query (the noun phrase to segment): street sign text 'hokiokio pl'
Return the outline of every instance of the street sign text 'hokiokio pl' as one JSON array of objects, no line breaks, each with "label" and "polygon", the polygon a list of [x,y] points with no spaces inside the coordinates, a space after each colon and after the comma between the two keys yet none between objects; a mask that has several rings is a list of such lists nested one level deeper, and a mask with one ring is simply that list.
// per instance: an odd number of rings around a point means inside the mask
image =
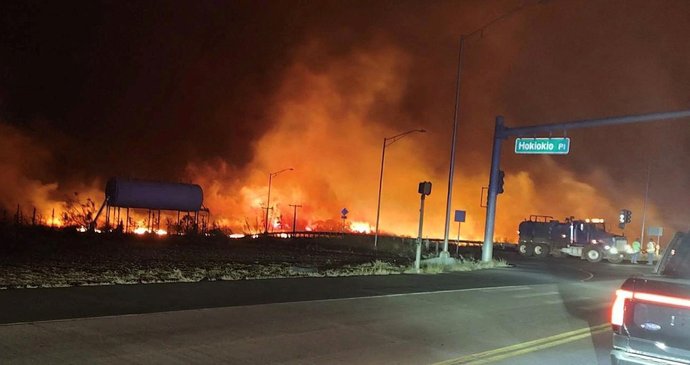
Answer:
[{"label": "street sign text 'hokiokio pl'", "polygon": [[515,153],[520,154],[569,154],[570,138],[564,137],[562,138],[517,138],[515,142]]}]

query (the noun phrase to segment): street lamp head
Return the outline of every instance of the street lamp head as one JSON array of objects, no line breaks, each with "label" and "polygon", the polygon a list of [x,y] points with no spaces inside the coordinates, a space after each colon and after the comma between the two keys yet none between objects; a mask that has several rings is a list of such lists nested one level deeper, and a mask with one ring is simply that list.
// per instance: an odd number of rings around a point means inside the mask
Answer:
[{"label": "street lamp head", "polygon": [[391,137],[388,137],[384,138],[384,145],[389,145],[402,138],[412,133],[417,132],[423,133],[427,131],[424,129],[411,129],[407,131],[396,135]]},{"label": "street lamp head", "polygon": [[281,173],[286,171],[290,171],[295,170],[292,168],[287,168],[274,172],[269,173],[269,176],[275,176]]}]

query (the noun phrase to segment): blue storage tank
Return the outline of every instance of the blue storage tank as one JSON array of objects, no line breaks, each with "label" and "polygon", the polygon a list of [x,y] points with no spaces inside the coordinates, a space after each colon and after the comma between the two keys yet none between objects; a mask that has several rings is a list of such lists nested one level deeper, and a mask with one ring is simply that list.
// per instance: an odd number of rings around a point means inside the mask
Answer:
[{"label": "blue storage tank", "polygon": [[128,179],[115,177],[108,180],[105,190],[107,204],[114,207],[131,208],[139,208],[157,210],[198,211],[202,209],[203,199],[203,192],[201,186],[194,184],[170,183]]}]

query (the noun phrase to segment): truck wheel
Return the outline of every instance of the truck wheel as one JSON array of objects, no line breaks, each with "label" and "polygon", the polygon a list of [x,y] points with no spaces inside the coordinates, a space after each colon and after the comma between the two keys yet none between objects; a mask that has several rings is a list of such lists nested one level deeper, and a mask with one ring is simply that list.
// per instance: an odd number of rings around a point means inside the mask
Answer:
[{"label": "truck wheel", "polygon": [[617,264],[622,262],[623,260],[623,255],[619,254],[614,254],[616,255],[611,255],[607,257],[607,260],[611,263]]},{"label": "truck wheel", "polygon": [[545,244],[538,244],[533,246],[533,250],[535,258],[536,257],[540,257],[540,258],[548,256],[549,252],[549,246]]},{"label": "truck wheel", "polygon": [[532,256],[534,252],[534,246],[530,244],[522,242],[518,244],[518,252],[523,256]]},{"label": "truck wheel", "polygon": [[602,253],[595,247],[589,247],[584,250],[583,254],[585,259],[586,259],[590,262],[597,263],[595,262],[600,262],[602,259]]}]

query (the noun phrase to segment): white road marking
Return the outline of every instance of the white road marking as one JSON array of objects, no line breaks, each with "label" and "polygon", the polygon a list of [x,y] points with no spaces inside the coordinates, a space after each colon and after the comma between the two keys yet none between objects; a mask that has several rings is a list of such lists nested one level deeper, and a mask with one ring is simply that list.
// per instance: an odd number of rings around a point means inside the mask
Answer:
[{"label": "white road marking", "polygon": [[528,290],[532,290],[534,289],[528,286],[507,286],[509,287],[504,286],[502,287],[496,287],[484,288],[480,291],[484,292],[501,291],[503,292]]},{"label": "white road marking", "polygon": [[590,272],[581,269],[577,269],[577,270],[582,272],[588,275],[588,277],[579,281],[584,282],[588,281],[594,277],[594,274]]},{"label": "white road marking", "polygon": [[[454,289],[447,290],[429,291],[405,293],[393,294],[388,294],[354,297],[340,298],[326,299],[312,300],[289,302],[284,303],[319,302],[344,301],[353,300],[370,299],[385,298],[407,296],[430,295],[434,294],[466,292],[486,290],[490,288],[478,287],[476,288]],[[529,287],[515,286],[501,286],[499,287],[493,287],[490,289],[498,290],[502,289],[509,290],[513,288],[521,288],[513,290],[521,290],[530,289]]]},{"label": "white road marking", "polygon": [[537,293],[529,294],[515,295],[512,297],[521,299],[526,298],[536,297],[545,296],[555,295],[559,295],[561,294],[557,291],[550,291],[552,292]]}]

